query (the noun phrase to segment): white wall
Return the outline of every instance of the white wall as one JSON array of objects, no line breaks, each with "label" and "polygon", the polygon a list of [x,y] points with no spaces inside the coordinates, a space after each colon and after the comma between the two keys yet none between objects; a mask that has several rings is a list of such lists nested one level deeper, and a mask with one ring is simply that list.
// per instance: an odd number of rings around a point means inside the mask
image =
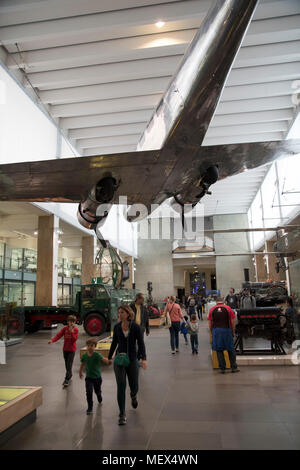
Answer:
[{"label": "white wall", "polygon": [[57,130],[55,126],[20,88],[0,64],[0,82],[3,96],[0,102],[0,164],[19,162],[45,160],[55,158],[56,154]]}]

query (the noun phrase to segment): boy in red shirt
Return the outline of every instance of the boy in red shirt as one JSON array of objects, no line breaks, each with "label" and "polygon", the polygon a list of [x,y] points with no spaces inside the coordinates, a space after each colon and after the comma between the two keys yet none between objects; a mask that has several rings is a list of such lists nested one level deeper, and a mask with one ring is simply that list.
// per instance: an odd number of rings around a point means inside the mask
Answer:
[{"label": "boy in red shirt", "polygon": [[76,317],[70,314],[67,319],[68,326],[63,327],[52,340],[48,341],[48,345],[57,341],[63,336],[64,338],[63,354],[64,356],[66,370],[66,374],[65,379],[63,383],[63,387],[67,387],[72,377],[72,367],[75,354],[76,350],[76,342],[78,338],[78,334],[79,330],[75,325]]}]

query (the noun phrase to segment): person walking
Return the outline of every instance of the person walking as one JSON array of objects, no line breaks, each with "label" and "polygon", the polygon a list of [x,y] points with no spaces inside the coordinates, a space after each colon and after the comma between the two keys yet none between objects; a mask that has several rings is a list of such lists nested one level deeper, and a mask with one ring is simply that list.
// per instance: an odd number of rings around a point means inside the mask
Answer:
[{"label": "person walking", "polygon": [[199,319],[203,320],[203,311],[205,303],[205,301],[202,295],[201,295],[199,299],[197,301],[197,307],[198,319],[201,320]]},{"label": "person walking", "polygon": [[223,375],[226,369],[226,364],[224,355],[224,351],[227,350],[230,362],[232,374],[239,371],[236,361],[236,354],[235,354],[233,338],[235,333],[235,325],[234,321],[235,317],[234,313],[229,306],[225,305],[223,297],[217,298],[217,304],[210,309],[208,317],[210,330],[212,334],[212,350],[217,352],[220,371]]},{"label": "person walking", "polygon": [[98,352],[95,351],[97,344],[97,338],[89,338],[86,342],[87,352],[82,355],[80,368],[79,373],[80,380],[83,378],[83,368],[86,367],[86,376],[85,381],[86,391],[86,395],[88,407],[86,413],[91,415],[93,411],[93,390],[94,390],[98,400],[98,404],[102,404],[102,398],[101,389],[102,381],[100,365],[102,362],[106,364],[110,364],[110,361],[104,357]]},{"label": "person walking", "polygon": [[[119,318],[120,322],[115,325],[114,329],[112,342],[109,353],[108,358],[111,364],[115,350],[116,354],[114,361],[114,369],[117,385],[117,398],[119,409],[119,425],[125,425],[127,420],[125,411],[126,395],[126,376],[127,376],[130,389],[131,401],[132,406],[135,410],[138,406],[137,396],[138,390],[138,378],[139,370],[137,357],[141,357],[141,366],[144,370],[147,368],[146,355],[146,351],[142,333],[140,326],[134,322],[134,313],[129,305],[122,305],[118,308]],[[138,347],[138,352],[136,349],[136,344]]]},{"label": "person walking", "polygon": [[134,319],[135,323],[139,325],[141,328],[142,334],[144,338],[144,336],[145,331],[147,336],[148,336],[150,332],[149,323],[149,316],[148,311],[145,305],[144,304],[144,296],[142,293],[138,293],[136,296],[135,302],[131,303],[130,306],[134,313]]},{"label": "person walking", "polygon": [[76,343],[78,336],[79,330],[75,325],[76,317],[70,314],[67,318],[67,324],[69,325],[63,327],[47,344],[51,344],[57,341],[64,336],[63,354],[65,363],[66,372],[65,377],[63,384],[62,384],[64,388],[68,386],[71,380],[72,376],[72,368],[75,354],[76,350]]},{"label": "person walking", "polygon": [[[185,323],[181,323],[180,328],[180,334],[183,334],[186,346],[187,344],[188,346],[188,340],[187,336],[188,332],[187,324]],[[188,317],[185,315],[184,314],[184,318],[186,322],[188,321]]]},{"label": "person walking", "polygon": [[164,313],[165,313],[166,317],[169,316],[171,325],[169,328],[170,333],[170,337],[171,351],[173,355],[175,352],[179,352],[179,339],[180,323],[181,319],[185,324],[185,320],[180,307],[175,301],[176,300],[175,296],[170,296],[170,302],[166,305]]},{"label": "person walking", "polygon": [[198,324],[196,314],[193,314],[187,324],[188,332],[190,334],[190,338],[192,350],[192,354],[198,354],[199,341],[198,340],[199,322]]},{"label": "person walking", "polygon": [[191,319],[191,315],[195,314],[196,308],[196,301],[194,297],[195,296],[190,296],[187,303],[188,309],[188,314]]}]

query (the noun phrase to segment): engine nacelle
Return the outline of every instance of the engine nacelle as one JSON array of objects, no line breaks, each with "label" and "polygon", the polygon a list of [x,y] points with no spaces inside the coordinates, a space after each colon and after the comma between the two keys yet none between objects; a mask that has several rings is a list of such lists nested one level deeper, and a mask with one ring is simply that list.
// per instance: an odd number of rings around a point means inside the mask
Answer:
[{"label": "engine nacelle", "polygon": [[[111,207],[110,203],[113,199],[115,192],[117,188],[117,183],[115,179],[111,176],[107,176],[99,180],[97,184],[93,187],[88,196],[86,200],[81,202],[78,207],[77,217],[80,224],[86,228],[91,230],[103,225]],[[97,215],[97,210],[102,203],[104,206],[101,215],[99,215],[99,209]]]},{"label": "engine nacelle", "polygon": [[183,206],[188,206],[189,204],[190,208],[185,208],[186,213],[190,212],[195,205],[207,194],[210,196],[209,187],[217,181],[219,175],[218,166],[214,165],[207,168],[201,176],[195,185],[187,189],[186,193],[179,193],[174,195],[170,202],[171,207],[177,212],[181,212]]}]

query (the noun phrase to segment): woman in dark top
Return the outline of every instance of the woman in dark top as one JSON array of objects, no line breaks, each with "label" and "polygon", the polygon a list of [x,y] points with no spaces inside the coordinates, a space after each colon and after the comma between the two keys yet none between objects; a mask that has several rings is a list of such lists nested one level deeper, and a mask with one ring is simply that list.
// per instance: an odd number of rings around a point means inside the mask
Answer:
[{"label": "woman in dark top", "polygon": [[[121,305],[118,310],[120,322],[115,325],[113,334],[113,338],[108,357],[108,358],[112,363],[112,356],[117,348],[117,354],[127,353],[129,357],[129,366],[121,366],[114,363],[114,369],[117,385],[117,398],[120,411],[119,418],[119,425],[125,425],[126,423],[125,405],[126,389],[126,376],[127,374],[131,395],[132,407],[137,408],[138,404],[137,400],[138,386],[138,372],[139,370],[137,357],[141,358],[141,365],[144,370],[147,367],[145,346],[140,327],[133,321],[134,317],[134,313],[130,307],[126,305]],[[136,343],[138,346],[138,353],[136,349]]]}]

